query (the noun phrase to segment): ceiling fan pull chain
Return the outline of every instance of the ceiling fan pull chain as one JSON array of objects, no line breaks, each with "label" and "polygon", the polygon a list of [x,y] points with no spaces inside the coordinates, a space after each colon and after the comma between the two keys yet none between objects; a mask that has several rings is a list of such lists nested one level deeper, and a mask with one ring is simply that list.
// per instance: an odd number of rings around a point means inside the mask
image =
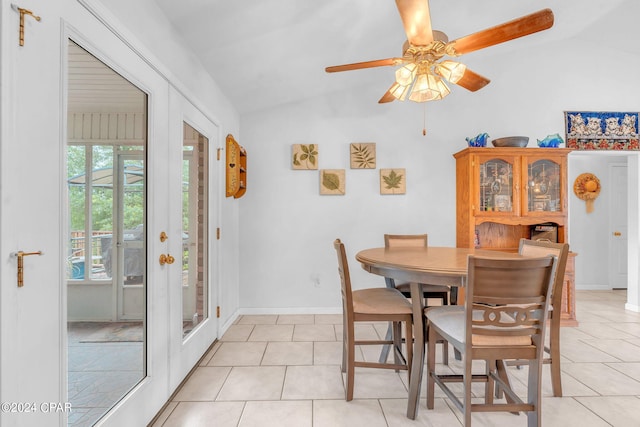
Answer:
[{"label": "ceiling fan pull chain", "polygon": [[426,103],[423,103],[423,108],[424,106],[423,113],[423,136],[426,136]]}]

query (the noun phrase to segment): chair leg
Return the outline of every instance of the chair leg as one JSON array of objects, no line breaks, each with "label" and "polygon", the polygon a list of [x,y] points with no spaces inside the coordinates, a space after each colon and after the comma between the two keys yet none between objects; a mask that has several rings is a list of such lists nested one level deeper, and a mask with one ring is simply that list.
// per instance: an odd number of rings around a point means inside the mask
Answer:
[{"label": "chair leg", "polygon": [[[394,329],[393,335],[394,349],[393,353],[394,359],[394,363],[397,365],[402,363],[398,352],[401,352],[402,346],[402,323],[397,321],[393,323],[393,331]],[[397,369],[396,372],[400,372]]]},{"label": "chair leg", "polygon": [[435,345],[437,340],[436,333],[432,328],[428,328],[427,355],[427,370],[426,374],[427,378],[427,400],[426,404],[428,409],[434,409],[434,404],[435,382],[432,376],[435,372]]},{"label": "chair leg", "polygon": [[346,318],[343,318],[343,342],[342,355],[341,370],[344,374],[345,373],[347,368],[347,352],[348,354],[347,345],[347,329],[346,322],[347,324]]},{"label": "chair leg", "polygon": [[445,341],[442,341],[442,345],[443,363],[444,365],[448,366],[449,354],[448,343],[445,339]]},{"label": "chair leg", "polygon": [[496,364],[496,360],[486,360],[486,367],[485,373],[487,376],[487,381],[485,384],[485,404],[493,404],[495,383],[490,373],[497,371]]},{"label": "chair leg", "polygon": [[354,389],[355,359],[355,344],[353,335],[346,338],[348,342],[346,346],[347,352],[346,359],[346,401],[351,401],[353,398]]},{"label": "chair leg", "polygon": [[533,404],[534,406],[534,410],[527,413],[527,427],[541,427],[542,425],[541,401],[542,397],[541,388],[541,362],[538,360],[530,360],[528,366],[529,371],[528,380],[528,403]]},{"label": "chair leg", "polygon": [[[391,346],[388,344],[384,344],[379,358],[379,363],[384,363],[387,361],[389,353]],[[385,338],[388,341],[392,339],[393,335],[393,331],[392,322],[389,322]]]},{"label": "chair leg", "polygon": [[408,381],[410,381],[411,375],[411,371],[413,355],[413,329],[412,322],[413,321],[409,320],[405,322],[405,334],[406,338],[405,340],[406,350],[407,376]]},{"label": "chair leg", "polygon": [[463,362],[464,367],[463,376],[463,381],[462,383],[464,388],[463,407],[464,420],[463,425],[465,427],[471,427],[471,410],[472,378],[472,359],[470,354],[466,353]]},{"label": "chair leg", "polygon": [[560,359],[560,329],[559,325],[553,325],[557,321],[559,324],[559,319],[553,319],[552,317],[550,324],[550,346],[549,350],[551,362],[551,374],[553,394],[556,397],[562,397],[562,389]]}]

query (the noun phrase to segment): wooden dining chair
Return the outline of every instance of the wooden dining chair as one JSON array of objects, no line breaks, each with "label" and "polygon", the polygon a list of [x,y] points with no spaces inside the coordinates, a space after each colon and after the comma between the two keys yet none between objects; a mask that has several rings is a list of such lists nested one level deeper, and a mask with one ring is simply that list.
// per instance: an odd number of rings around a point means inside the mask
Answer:
[{"label": "wooden dining chair", "polygon": [[[557,259],[557,264],[552,289],[549,313],[549,343],[545,347],[545,356],[543,360],[543,364],[550,364],[553,394],[556,397],[562,397],[562,388],[560,363],[560,330],[562,295],[566,265],[570,246],[566,243],[555,243],[547,241],[540,241],[525,239],[521,239],[519,245],[519,254],[526,256],[530,256],[537,257],[547,255],[554,255]],[[509,366],[515,365],[519,366],[526,363],[516,360],[506,362]]]},{"label": "wooden dining chair", "polygon": [[[384,234],[385,248],[412,247],[428,247],[428,234],[407,235]],[[422,284],[425,308],[429,306],[429,299],[440,299],[442,305],[448,305],[450,292],[451,290],[449,286],[428,284]],[[411,294],[410,289],[410,283],[397,283],[391,278],[385,278],[389,286],[398,289],[405,297],[410,298]],[[448,365],[448,346],[443,342],[443,362]],[[379,359],[382,363],[388,356],[389,350],[388,346],[383,348]],[[390,325],[387,332],[387,340],[391,337],[392,330]]]},{"label": "wooden dining chair", "polygon": [[[392,369],[397,370],[406,370],[410,378],[413,348],[410,343],[413,336],[413,323],[412,306],[398,290],[391,288],[372,288],[352,290],[350,275],[344,244],[337,238],[334,243],[338,259],[338,269],[341,281],[341,286],[343,309],[343,339],[342,372],[346,373],[346,400],[350,402],[353,398],[355,368],[359,367]],[[384,345],[391,343],[401,363],[391,363],[371,362],[355,360],[355,353],[356,345]],[[375,322],[384,321],[392,322],[394,326],[393,340],[358,340],[355,336],[355,322]],[[406,356],[402,353],[402,335],[401,326],[403,322],[405,326],[405,336],[407,337]]]},{"label": "wooden dining chair", "polygon": [[[428,247],[428,234],[410,235],[400,235],[384,234],[385,248],[410,247]],[[442,285],[423,284],[423,293],[425,300],[425,306],[429,306],[428,299],[439,299],[442,301],[442,305],[448,305],[449,301],[450,287]],[[394,287],[402,292],[406,297],[410,297],[410,283],[394,283]]]},{"label": "wooden dining chair", "polygon": [[[556,265],[556,258],[552,256],[539,257],[507,258],[480,257],[471,255],[468,259],[467,292],[464,306],[449,306],[426,308],[426,314],[429,326],[427,352],[427,409],[434,409],[434,389],[436,383],[464,415],[464,426],[469,427],[471,423],[471,413],[497,411],[518,412],[523,411],[527,413],[528,427],[541,426],[541,374],[546,322]],[[528,366],[528,391],[525,403],[502,379],[497,372],[496,361],[501,359],[527,360]],[[444,338],[462,353],[463,373],[450,375],[435,373],[435,341]],[[471,403],[471,385],[477,381],[485,383],[484,403]],[[473,360],[485,360],[486,366],[484,374],[472,374],[472,364]],[[493,401],[496,383],[509,398],[507,403]],[[448,382],[462,382],[464,390],[462,400],[448,386]]]}]

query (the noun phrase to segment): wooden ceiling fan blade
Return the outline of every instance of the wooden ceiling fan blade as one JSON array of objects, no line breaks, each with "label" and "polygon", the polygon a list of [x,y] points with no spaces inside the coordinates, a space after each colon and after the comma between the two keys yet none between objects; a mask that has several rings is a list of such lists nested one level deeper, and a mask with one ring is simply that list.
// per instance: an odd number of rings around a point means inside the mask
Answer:
[{"label": "wooden ceiling fan blade", "polygon": [[467,68],[464,73],[462,77],[458,81],[453,83],[464,88],[470,91],[474,92],[484,87],[491,82],[490,80],[478,74]]},{"label": "wooden ceiling fan blade", "polygon": [[413,45],[420,46],[425,46],[433,41],[433,35],[428,0],[396,0],[397,7],[400,14],[404,29],[407,36],[407,40]]},{"label": "wooden ceiling fan blade", "polygon": [[361,69],[378,67],[383,66],[391,66],[399,64],[403,62],[403,58],[387,58],[387,59],[368,61],[356,63],[348,64],[326,67],[325,71],[329,73],[347,71]]},{"label": "wooden ceiling fan blade", "polygon": [[394,95],[392,93],[392,89],[396,86],[395,82],[380,99],[377,103],[386,103],[394,101],[396,99]]},{"label": "wooden ceiling fan blade", "polygon": [[452,45],[456,52],[461,55],[535,33],[550,28],[554,22],[554,16],[552,11],[548,8],[478,32],[453,41]]}]

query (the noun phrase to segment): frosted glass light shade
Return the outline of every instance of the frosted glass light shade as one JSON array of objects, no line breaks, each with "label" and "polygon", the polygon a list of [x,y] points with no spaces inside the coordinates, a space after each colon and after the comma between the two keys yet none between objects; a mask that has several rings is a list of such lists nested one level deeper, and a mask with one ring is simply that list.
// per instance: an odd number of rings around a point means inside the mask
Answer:
[{"label": "frosted glass light shade", "polygon": [[439,63],[435,65],[435,70],[439,75],[443,77],[450,82],[455,84],[462,78],[466,70],[466,66],[464,64],[454,61],[450,60],[446,60]]},{"label": "frosted glass light shade", "polygon": [[416,78],[415,83],[411,92],[409,99],[415,102],[423,102],[442,99],[447,96],[450,92],[449,88],[446,85],[439,77],[426,73],[420,73]]},{"label": "frosted glass light shade", "polygon": [[416,72],[417,67],[415,63],[409,63],[397,69],[395,73],[396,77],[396,82],[401,86],[407,86],[411,84],[415,78]]}]

